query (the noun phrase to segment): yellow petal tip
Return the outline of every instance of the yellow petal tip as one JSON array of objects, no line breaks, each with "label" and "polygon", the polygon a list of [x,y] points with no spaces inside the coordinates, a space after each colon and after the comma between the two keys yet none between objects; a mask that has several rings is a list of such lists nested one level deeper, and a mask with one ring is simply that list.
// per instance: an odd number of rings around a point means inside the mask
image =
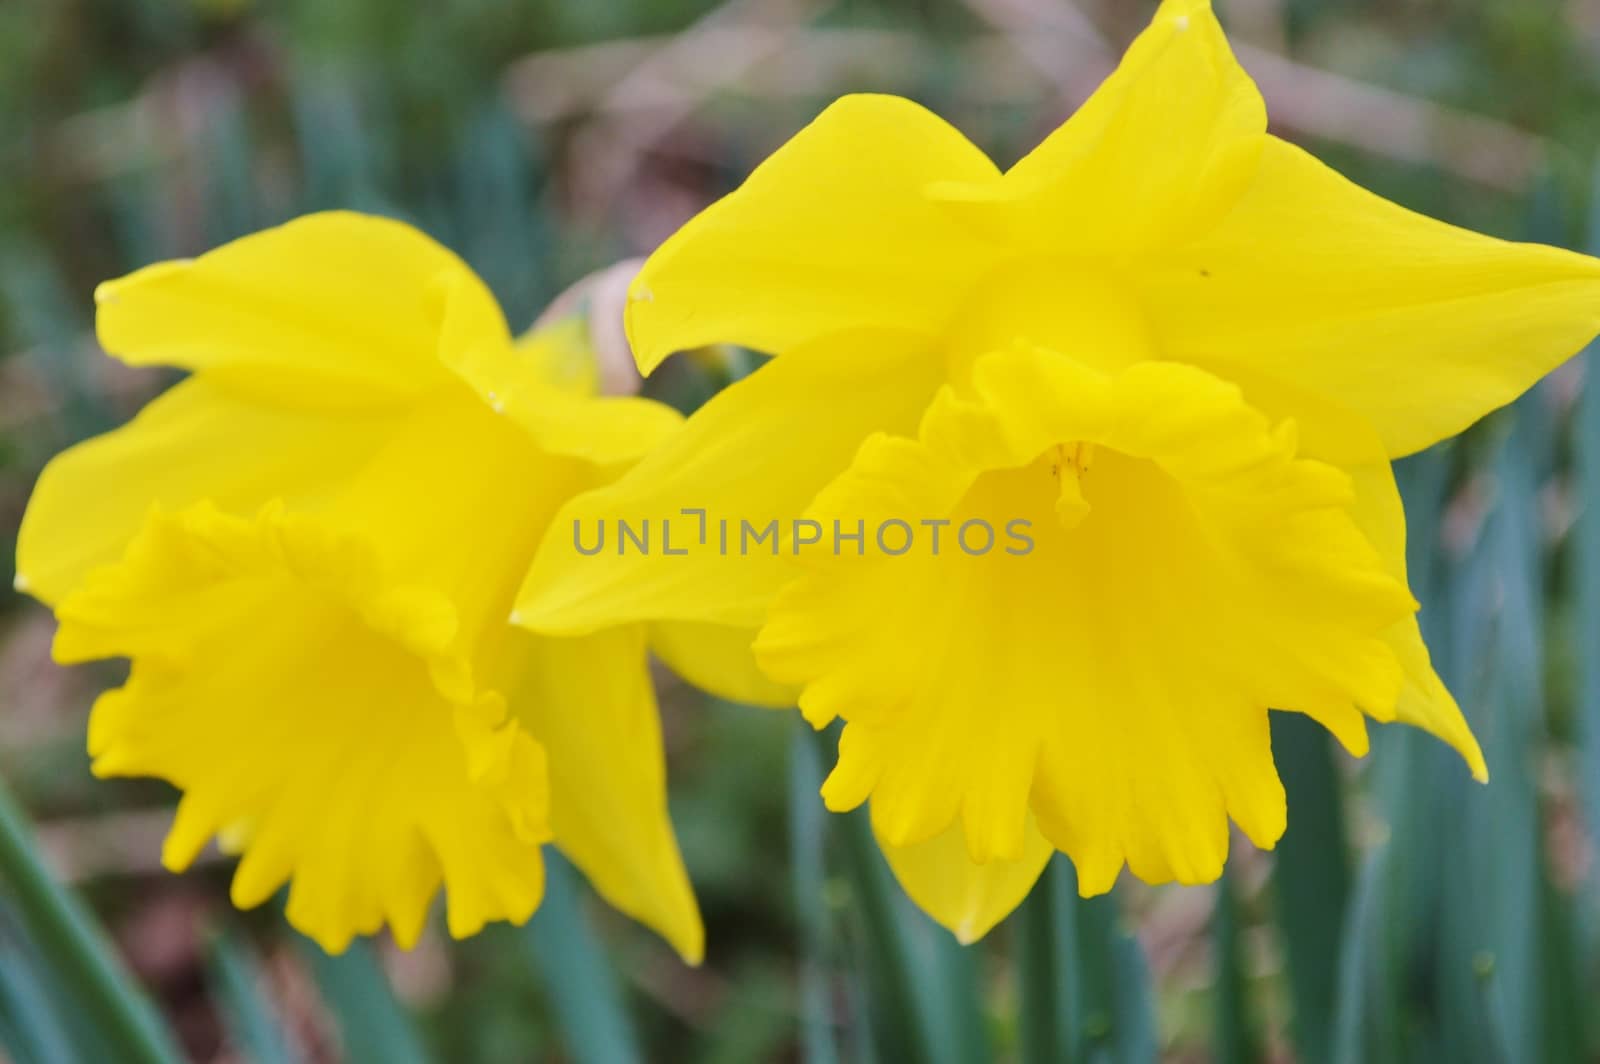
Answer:
[{"label": "yellow petal tip", "polygon": [[1489,780],[1489,773],[1486,760],[1475,737],[1468,731],[1466,735],[1450,743],[1455,748],[1465,761],[1474,781],[1480,784],[1486,784]]},{"label": "yellow petal tip", "polygon": [[697,929],[690,941],[682,943],[674,942],[673,945],[681,960],[690,967],[698,967],[704,962],[704,939],[703,930]]},{"label": "yellow petal tip", "polygon": [[409,952],[413,950],[420,939],[422,927],[409,927],[402,929],[391,921],[390,930],[392,939],[398,949],[405,952]]},{"label": "yellow petal tip", "polygon": [[194,857],[189,854],[181,852],[170,842],[163,847],[160,857],[160,863],[163,869],[172,874],[180,874],[186,871],[192,863]]}]

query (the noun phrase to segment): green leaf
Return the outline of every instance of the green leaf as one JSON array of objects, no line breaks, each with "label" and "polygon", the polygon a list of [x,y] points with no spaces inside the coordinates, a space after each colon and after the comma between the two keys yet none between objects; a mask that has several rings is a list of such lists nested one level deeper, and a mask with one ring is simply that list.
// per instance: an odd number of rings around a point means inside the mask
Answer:
[{"label": "green leaf", "polygon": [[828,815],[817,793],[822,779],[821,764],[807,724],[796,714],[790,746],[788,813],[789,818],[791,876],[801,941],[799,982],[800,1040],[804,1064],[837,1064],[839,1057],[835,1034],[838,1026],[829,985],[829,923],[825,900],[825,822]]},{"label": "green leaf", "polygon": [[78,1007],[73,1022],[91,1025],[106,1045],[116,1046],[131,1064],[165,1064],[181,1059],[171,1036],[80,900],[55,881],[38,854],[31,828],[6,788],[0,784],[0,881],[31,936],[59,976],[61,989]]},{"label": "green leaf", "polygon": [[[1540,887],[1545,865],[1536,771],[1543,745],[1542,570],[1535,470],[1547,467],[1549,436],[1542,428],[1494,440],[1495,506],[1465,558],[1430,597],[1444,612],[1435,618],[1436,664],[1461,704],[1488,757],[1492,783],[1474,784],[1457,757],[1433,742],[1427,765],[1390,796],[1394,816],[1406,795],[1424,808],[1425,822],[1406,828],[1408,838],[1397,838],[1392,861],[1424,872],[1422,896],[1395,910],[1389,923],[1416,940],[1416,964],[1393,975],[1394,984],[1416,996],[1402,1020],[1408,1041],[1403,1059],[1445,1059],[1474,1064],[1543,1060],[1540,928],[1547,916]],[[1514,421],[1544,417],[1543,412],[1523,408]],[[1493,430],[1514,424],[1503,415]]]},{"label": "green leaf", "polygon": [[258,959],[248,944],[232,931],[225,931],[212,938],[207,954],[211,990],[232,1043],[247,1059],[257,1064],[289,1064],[299,1058],[291,1049],[283,1033],[281,1021],[263,989],[266,981]]},{"label": "green leaf", "polygon": [[1016,954],[1020,993],[1019,1024],[1021,1059],[1025,1064],[1052,1064],[1062,1058],[1061,999],[1057,966],[1056,902],[1052,861],[1010,921],[1013,949]]},{"label": "green leaf", "polygon": [[[1337,1064],[1389,1064],[1400,1059],[1394,1040],[1394,1019],[1398,1011],[1392,976],[1395,970],[1380,944],[1389,913],[1384,906],[1389,850],[1372,855],[1363,866],[1354,891],[1338,962],[1339,988],[1329,1056]],[[1406,928],[1395,928],[1400,935],[1406,933]]]},{"label": "green leaf", "polygon": [[907,937],[907,929],[899,911],[898,888],[876,844],[865,807],[835,818],[862,933],[873,1024],[881,1058],[888,1061],[910,1060],[937,1061],[946,1059],[950,1043],[938,1039],[921,982],[926,970],[919,966]]},{"label": "green leaf", "polygon": [[1477,562],[1492,574],[1483,577],[1498,605],[1482,610],[1494,618],[1489,653],[1490,674],[1482,700],[1488,720],[1474,722],[1481,741],[1490,752],[1493,789],[1468,784],[1461,851],[1476,890],[1452,892],[1446,913],[1459,912],[1455,943],[1464,951],[1471,947],[1474,970],[1486,956],[1491,974],[1483,980],[1480,1014],[1487,1025],[1480,1060],[1542,1060],[1540,923],[1545,918],[1541,885],[1545,867],[1544,834],[1536,767],[1544,743],[1543,634],[1544,603],[1536,470],[1542,463],[1545,417],[1529,405],[1541,398],[1533,394],[1519,404],[1515,430],[1505,442],[1495,469],[1501,496],[1486,533],[1486,552]]},{"label": "green leaf", "polygon": [[1139,941],[1125,929],[1116,892],[1087,899],[1078,896],[1076,873],[1066,856],[1058,853],[1051,861],[1053,887],[1060,998],[1059,1015],[1065,1019],[1064,1060],[1124,1064],[1149,1064],[1157,1059],[1158,1041],[1148,968]]},{"label": "green leaf", "polygon": [[1217,885],[1211,929],[1215,960],[1215,1055],[1219,1064],[1247,1064],[1260,1059],[1261,1055],[1250,1013],[1249,985],[1245,970],[1239,906],[1230,865]]},{"label": "green leaf", "polygon": [[992,1057],[983,1000],[982,975],[983,942],[965,946],[942,928],[934,927],[931,936],[935,954],[933,969],[941,975],[942,986],[938,990],[947,1024],[951,1059],[959,1064],[986,1064]]},{"label": "green leaf", "polygon": [[1285,946],[1294,1039],[1299,1059],[1307,1064],[1329,1064],[1333,1042],[1333,1022],[1338,991],[1338,965],[1350,875],[1341,791],[1329,735],[1314,720],[1296,713],[1273,713],[1271,719],[1273,751],[1286,792],[1289,817],[1287,830],[1277,846],[1272,875],[1276,913]]},{"label": "green leaf", "polygon": [[[1576,413],[1574,461],[1581,508],[1572,535],[1576,621],[1574,641],[1578,650],[1577,751],[1578,787],[1591,848],[1600,849],[1600,653],[1595,652],[1600,646],[1600,342],[1592,343],[1583,357],[1584,386]],[[1600,168],[1597,172],[1591,214],[1590,252],[1600,253]],[[1592,893],[1600,884],[1600,862],[1591,862],[1588,887]]]},{"label": "green leaf", "polygon": [[425,1064],[430,1059],[407,1011],[396,998],[368,942],[355,941],[340,956],[329,955],[308,939],[299,939],[323,999],[337,1024],[342,1038],[343,1059],[354,1061],[380,1061],[384,1064]]},{"label": "green leaf", "polygon": [[0,907],[0,1029],[0,1042],[17,1064],[44,1064],[103,1056],[107,1050],[91,1029],[75,1021],[79,1009],[61,990],[57,976],[10,910]]},{"label": "green leaf", "polygon": [[1155,1011],[1155,996],[1147,959],[1139,939],[1127,930],[1119,919],[1113,939],[1113,967],[1115,982],[1114,1015],[1114,1037],[1115,1059],[1123,1064],[1152,1064],[1158,1059],[1158,1035]]},{"label": "green leaf", "polygon": [[628,1011],[610,961],[580,902],[576,872],[551,847],[545,848],[546,884],[544,899],[530,923],[518,932],[527,954],[538,972],[570,1057],[581,1064],[628,1064],[642,1060]]},{"label": "green leaf", "polygon": [[[952,976],[941,968],[939,941],[949,933],[937,927],[904,896],[877,845],[866,807],[831,818],[854,901],[853,914],[859,934],[858,950],[865,979],[868,1014],[877,1056],[886,1061],[914,1060],[945,1064],[957,1061],[959,1039],[944,995],[952,984]],[[820,761],[837,743],[837,730],[812,736]]]},{"label": "green leaf", "polygon": [[[1436,1006],[1426,997],[1432,992],[1443,872],[1453,853],[1453,831],[1466,779],[1458,757],[1432,737],[1412,727],[1386,726],[1372,728],[1373,751],[1365,767],[1375,808],[1388,827],[1387,838],[1364,859],[1348,905],[1344,937],[1338,957],[1339,989],[1332,1052],[1337,1064],[1396,1064],[1439,1055],[1426,1047],[1437,1037]],[[1453,654],[1449,652],[1454,584],[1443,577],[1439,534],[1453,463],[1450,448],[1437,448],[1398,464],[1395,471],[1406,504],[1408,573],[1414,594],[1427,604],[1420,616],[1424,636],[1447,680]]]}]

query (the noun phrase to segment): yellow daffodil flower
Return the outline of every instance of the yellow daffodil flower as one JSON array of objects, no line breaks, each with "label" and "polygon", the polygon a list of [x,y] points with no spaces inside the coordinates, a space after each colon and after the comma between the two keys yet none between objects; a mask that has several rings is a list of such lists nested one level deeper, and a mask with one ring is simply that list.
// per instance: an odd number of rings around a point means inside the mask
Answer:
[{"label": "yellow daffodil flower", "polygon": [[575,493],[608,481],[682,424],[673,410],[643,399],[599,397],[579,326],[554,324],[516,345],[490,292],[458,258],[401,222],[337,212],[307,217],[186,261],[155,265],[98,290],[98,333],[106,350],[131,365],[173,365],[193,372],[123,428],[65,451],[42,474],[20,530],[17,584],[56,609],[58,661],[130,657],[128,683],[102,696],[91,714],[89,745],[98,776],[160,776],[184,792],[161,858],[175,872],[189,865],[212,836],[240,855],[231,895],[241,908],[260,904],[289,880],[288,920],[332,952],[387,923],[401,945],[414,943],[442,883],[452,935],[469,936],[490,920],[525,921],[543,891],[542,843],[552,839],[613,905],[659,931],[689,961],[701,957],[703,930],[667,815],[662,743],[641,625],[620,625],[575,638],[539,637],[508,624],[514,596],[553,512]]},{"label": "yellow daffodil flower", "polygon": [[[754,646],[766,676],[816,723],[848,722],[823,798],[836,811],[869,802],[877,837],[909,894],[966,941],[981,935],[1022,899],[1054,849],[1072,857],[1084,894],[1107,891],[1123,866],[1147,881],[1210,882],[1224,867],[1231,818],[1257,846],[1271,847],[1285,828],[1285,800],[1269,748],[1268,707],[1313,716],[1357,756],[1368,750],[1365,718],[1418,725],[1452,745],[1481,780],[1486,761],[1421,642],[1404,569],[1404,521],[1389,462],[1452,435],[1517,396],[1600,330],[1600,262],[1562,250],[1495,240],[1419,216],[1370,194],[1266,130],[1265,108],[1204,0],[1167,0],[1103,87],[1030,155],[1004,172],[950,126],[906,99],[846,96],[659,249],[633,284],[627,322],[644,371],[674,351],[727,341],[778,355],[692,416],[686,429],[616,482],[563,508],[517,605],[523,622],[554,633],[662,617],[760,634]],[[636,550],[579,556],[562,525],[665,520],[686,558]],[[719,528],[779,524],[773,547],[696,538],[708,518]]]}]

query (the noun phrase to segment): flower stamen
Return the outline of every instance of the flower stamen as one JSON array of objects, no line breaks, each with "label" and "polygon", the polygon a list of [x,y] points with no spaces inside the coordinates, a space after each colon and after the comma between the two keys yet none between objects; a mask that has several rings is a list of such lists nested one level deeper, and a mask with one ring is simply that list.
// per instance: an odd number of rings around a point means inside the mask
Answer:
[{"label": "flower stamen", "polygon": [[1086,440],[1056,444],[1048,456],[1051,476],[1058,482],[1058,495],[1055,511],[1063,529],[1075,528],[1087,515],[1091,507],[1083,494],[1081,481],[1094,462],[1095,446]]}]

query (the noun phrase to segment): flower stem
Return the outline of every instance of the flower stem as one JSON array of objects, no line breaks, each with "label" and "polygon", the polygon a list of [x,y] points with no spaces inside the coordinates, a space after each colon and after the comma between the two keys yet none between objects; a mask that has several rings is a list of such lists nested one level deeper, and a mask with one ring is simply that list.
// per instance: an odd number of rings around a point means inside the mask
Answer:
[{"label": "flower stem", "polygon": [[1052,861],[1045,870],[1018,911],[1014,927],[1020,991],[1019,1021],[1020,1057],[1024,1064],[1054,1064],[1062,1059],[1058,1006],[1057,940]]},{"label": "flower stem", "polygon": [[[943,1045],[934,1033],[935,1020],[921,996],[916,980],[919,968],[896,907],[896,885],[874,838],[867,809],[863,808],[834,818],[848,876],[861,920],[874,1012],[873,1033],[880,1046],[880,1056],[886,1060],[938,1061],[944,1058]],[[825,761],[833,740],[823,734],[812,734],[820,758]]]},{"label": "flower stem", "polygon": [[838,1064],[839,1056],[835,1037],[836,1023],[831,1004],[828,968],[829,921],[825,899],[825,842],[827,813],[816,793],[822,780],[821,762],[808,724],[796,717],[790,745],[789,798],[790,857],[795,908],[801,933],[802,953],[800,961],[800,1030],[801,1056],[805,1064]]}]

